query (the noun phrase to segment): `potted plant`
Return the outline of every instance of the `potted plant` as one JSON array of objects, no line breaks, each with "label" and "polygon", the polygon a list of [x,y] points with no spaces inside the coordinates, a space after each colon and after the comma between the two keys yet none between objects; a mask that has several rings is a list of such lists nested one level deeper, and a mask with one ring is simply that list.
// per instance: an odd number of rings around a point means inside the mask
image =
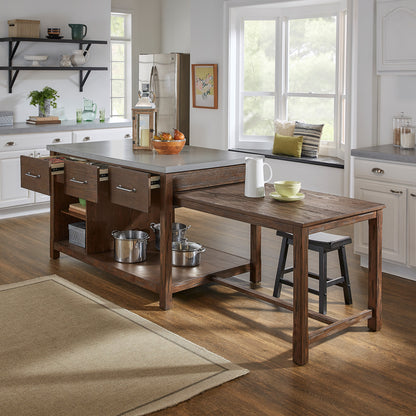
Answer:
[{"label": "potted plant", "polygon": [[56,100],[59,96],[57,93],[57,91],[50,87],[46,86],[40,91],[35,90],[30,92],[28,96],[31,100],[29,105],[39,106],[39,117],[44,117],[50,115],[50,106],[56,109],[57,105]]}]

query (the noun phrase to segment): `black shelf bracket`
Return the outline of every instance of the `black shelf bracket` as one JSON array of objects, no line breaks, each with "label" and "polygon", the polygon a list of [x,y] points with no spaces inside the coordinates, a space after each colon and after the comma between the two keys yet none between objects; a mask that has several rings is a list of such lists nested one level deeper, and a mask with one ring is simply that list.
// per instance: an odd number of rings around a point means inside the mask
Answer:
[{"label": "black shelf bracket", "polygon": [[91,70],[87,70],[87,72],[83,78],[83,70],[80,70],[79,73],[79,84],[80,82],[79,91],[82,92],[83,92],[83,87],[87,79],[91,72]]}]

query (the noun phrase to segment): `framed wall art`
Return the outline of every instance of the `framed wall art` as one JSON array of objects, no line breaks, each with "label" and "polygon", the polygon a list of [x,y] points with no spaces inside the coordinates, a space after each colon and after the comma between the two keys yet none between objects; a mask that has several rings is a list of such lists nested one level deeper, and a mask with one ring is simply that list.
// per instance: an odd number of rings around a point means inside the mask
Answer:
[{"label": "framed wall art", "polygon": [[193,107],[200,108],[218,109],[218,87],[217,78],[218,64],[192,64],[192,77],[193,99]]}]

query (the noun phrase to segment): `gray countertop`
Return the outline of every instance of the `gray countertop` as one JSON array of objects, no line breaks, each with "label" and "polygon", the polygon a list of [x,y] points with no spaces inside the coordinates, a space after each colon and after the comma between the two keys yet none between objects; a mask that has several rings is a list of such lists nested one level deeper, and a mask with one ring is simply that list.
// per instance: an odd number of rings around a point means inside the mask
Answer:
[{"label": "gray countertop", "polygon": [[383,160],[396,162],[403,163],[416,163],[416,149],[401,149],[400,147],[396,147],[392,145],[380,145],[371,147],[352,149],[351,151],[351,155],[357,157],[367,158],[379,160]]},{"label": "gray countertop", "polygon": [[93,129],[122,128],[120,127],[131,127],[132,123],[130,120],[117,118],[110,118],[103,122],[95,121],[78,123],[74,120],[69,120],[63,121],[59,124],[32,125],[24,122],[14,123],[13,126],[6,126],[0,127],[0,135],[17,134],[25,134],[49,132],[64,131],[86,130]]},{"label": "gray countertop", "polygon": [[184,146],[183,150],[177,155],[159,155],[153,150],[132,150],[132,140],[125,140],[121,141],[102,141],[83,143],[48,145],[46,149],[66,155],[134,168],[156,173],[169,173],[182,172],[194,170],[236,165],[245,163],[245,156],[252,156],[248,154],[191,146]]}]

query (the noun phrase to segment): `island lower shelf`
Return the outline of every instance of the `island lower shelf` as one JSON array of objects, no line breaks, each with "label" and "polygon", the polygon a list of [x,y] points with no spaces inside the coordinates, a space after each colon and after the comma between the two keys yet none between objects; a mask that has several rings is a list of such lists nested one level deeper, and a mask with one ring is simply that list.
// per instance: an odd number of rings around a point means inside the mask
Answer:
[{"label": "island lower shelf", "polygon": [[[86,249],[70,244],[68,240],[60,241],[54,243],[54,249],[98,268],[155,293],[160,293],[160,256],[158,251],[147,250],[147,261],[139,263],[121,263],[114,261],[114,254],[112,250],[107,252],[92,254],[87,254]],[[210,248],[207,248],[202,258],[200,265],[195,267],[172,267],[172,292],[175,293],[194,287],[200,286],[209,282],[209,278],[213,276],[224,277],[229,277],[245,273],[250,271],[250,263],[247,259]]]}]

